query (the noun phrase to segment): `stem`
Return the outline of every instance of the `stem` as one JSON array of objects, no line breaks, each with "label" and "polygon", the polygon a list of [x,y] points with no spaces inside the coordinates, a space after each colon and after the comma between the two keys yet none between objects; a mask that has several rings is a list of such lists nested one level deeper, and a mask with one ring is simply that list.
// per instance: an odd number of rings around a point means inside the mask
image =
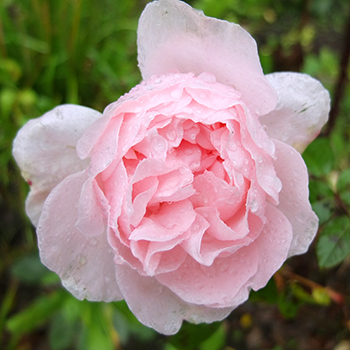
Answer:
[{"label": "stem", "polygon": [[345,27],[344,40],[343,51],[341,55],[340,62],[340,69],[334,92],[334,96],[328,122],[327,127],[324,133],[325,136],[329,136],[334,128],[340,109],[341,102],[344,95],[345,88],[348,81],[347,70],[349,62],[350,56],[350,14]]},{"label": "stem", "polygon": [[311,289],[311,290],[320,288],[326,291],[331,299],[336,303],[339,304],[343,304],[344,302],[344,295],[336,291],[329,287],[325,287],[313,281],[299,275],[293,272],[286,268],[284,268],[279,271],[281,275],[285,276],[286,277],[291,280],[294,280],[307,287]]}]

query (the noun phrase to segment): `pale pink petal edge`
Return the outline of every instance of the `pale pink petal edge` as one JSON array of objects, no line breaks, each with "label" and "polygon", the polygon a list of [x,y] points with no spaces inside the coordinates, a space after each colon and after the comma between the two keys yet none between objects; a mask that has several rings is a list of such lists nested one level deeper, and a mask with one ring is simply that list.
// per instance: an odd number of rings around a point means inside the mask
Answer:
[{"label": "pale pink petal edge", "polygon": [[112,301],[121,300],[122,296],[115,279],[115,273],[114,254],[107,240],[106,232],[94,237],[89,237],[80,232],[75,226],[78,219],[78,205],[83,185],[87,181],[86,171],[67,176],[51,193],[46,200],[37,229],[38,241],[41,259],[44,265],[59,275],[65,288],[69,290],[76,298],[81,299],[85,298],[91,301]]}]

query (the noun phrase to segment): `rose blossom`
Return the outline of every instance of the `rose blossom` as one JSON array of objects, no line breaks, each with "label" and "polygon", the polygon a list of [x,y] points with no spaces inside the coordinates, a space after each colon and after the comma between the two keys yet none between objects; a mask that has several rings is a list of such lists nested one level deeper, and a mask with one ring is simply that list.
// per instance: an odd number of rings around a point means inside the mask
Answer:
[{"label": "rose blossom", "polygon": [[59,106],[37,119],[29,121],[19,132],[14,142],[13,154],[31,188],[26,204],[26,210],[37,230],[41,261],[59,275],[64,286],[79,299],[111,301],[125,299],[131,310],[141,322],[165,334],[172,334],[178,331],[184,319],[195,323],[221,320],[248,298],[249,291],[262,288],[288,257],[306,252],[317,230],[318,220],[311,208],[308,198],[308,174],[300,153],[317,135],[327,119],[329,108],[329,95],[319,82],[306,75],[295,73],[279,73],[263,76],[254,39],[238,25],[207,17],[178,0],[160,0],[148,4],[140,19],[138,31],[139,63],[144,81],[106,108],[103,114],[85,107],[70,105]]}]

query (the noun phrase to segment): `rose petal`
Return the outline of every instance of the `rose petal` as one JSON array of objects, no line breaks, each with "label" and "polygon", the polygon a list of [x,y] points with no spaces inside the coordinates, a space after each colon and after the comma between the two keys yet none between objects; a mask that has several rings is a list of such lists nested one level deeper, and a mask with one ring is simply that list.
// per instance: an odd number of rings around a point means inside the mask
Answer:
[{"label": "rose petal", "polygon": [[75,226],[82,234],[89,236],[97,236],[101,234],[106,231],[106,220],[108,216],[108,212],[109,210],[107,201],[103,193],[94,178],[89,178],[84,184],[81,190],[80,200],[79,198],[78,212],[79,216]]},{"label": "rose petal", "polygon": [[257,247],[259,257],[258,270],[251,280],[250,286],[255,290],[257,290],[265,286],[274,273],[279,269],[288,257],[288,251],[293,237],[292,226],[285,215],[275,207],[267,203],[265,213],[267,221],[263,228],[262,232],[252,244],[256,245]]},{"label": "rose petal", "polygon": [[159,75],[177,71],[184,73],[192,72],[198,75],[205,72],[214,74],[218,82],[233,86],[242,93],[242,98],[250,107],[252,113],[265,114],[275,108],[277,95],[264,76],[260,64],[255,40],[242,28],[236,24],[204,16],[202,12],[193,9],[183,1],[160,0],[149,3],[146,7],[140,18],[138,30],[138,57],[140,69],[145,80],[149,79],[153,75]]},{"label": "rose petal", "polygon": [[182,300],[167,288],[161,285],[156,279],[151,277],[141,276],[134,270],[126,265],[116,267],[116,275],[118,283],[121,287],[121,291],[130,309],[137,318],[141,322],[147,326],[153,328],[160,333],[168,335],[175,334],[180,328],[184,319],[194,323],[198,323],[205,322],[209,323],[222,320],[232,311],[232,308],[220,308],[216,309],[201,305],[195,305],[187,303]]},{"label": "rose petal", "polygon": [[286,72],[267,74],[268,80],[278,93],[278,103],[276,108],[268,114],[261,117],[261,123],[268,127],[268,135],[272,138],[277,139],[292,146],[301,153],[306,147],[319,133],[321,129],[328,119],[328,115],[330,108],[330,99],[328,91],[322,86],[320,82],[306,74]]},{"label": "rose petal", "polygon": [[13,154],[22,172],[23,177],[31,184],[31,191],[27,200],[26,207],[27,213],[34,225],[37,225],[43,204],[50,191],[67,176],[80,171],[88,166],[88,161],[83,161],[77,156],[76,147],[78,141],[84,131],[89,125],[102,116],[99,112],[89,108],[75,105],[61,105],[46,113],[42,117],[28,121],[25,125],[18,133],[13,144]]},{"label": "rose petal", "polygon": [[306,252],[310,244],[316,235],[318,227],[318,219],[316,215],[312,210],[309,200],[308,175],[306,166],[300,154],[292,147],[279,141],[275,140],[276,150],[276,155],[275,168],[277,175],[282,182],[282,189],[279,195],[279,204],[277,207],[288,219],[292,225],[293,229],[293,237],[288,255],[291,256]]},{"label": "rose petal", "polygon": [[133,231],[129,238],[131,240],[141,240],[165,242],[173,239],[187,231],[195,219],[196,214],[189,200],[182,200],[184,201],[169,203],[162,203],[161,209],[157,214],[153,214],[148,217],[144,217],[140,224]]},{"label": "rose petal", "polygon": [[258,259],[259,253],[256,246],[252,244],[248,246],[243,247],[229,256],[216,258],[211,266],[205,266],[200,264],[189,256],[181,266],[175,271],[164,274],[160,274],[155,277],[158,281],[166,286],[182,299],[188,303],[209,305],[213,307],[233,307],[244,301],[243,296],[248,297],[248,290],[244,291],[242,288],[256,272],[258,267]]},{"label": "rose petal", "polygon": [[142,272],[145,271],[147,276],[153,276],[157,273],[163,273],[175,270],[181,265],[186,258],[187,254],[179,245],[184,239],[184,237],[189,235],[186,233],[176,237],[174,239],[162,242],[156,241],[151,242],[141,241],[131,241],[130,246],[134,256],[138,258],[142,263],[143,267]]},{"label": "rose petal", "polygon": [[59,275],[64,286],[78,299],[87,299],[93,301],[113,301],[122,299],[115,277],[115,265],[113,261],[113,252],[107,241],[107,236],[105,232],[97,237],[87,237],[74,227],[78,217],[78,210],[76,205],[79,201],[83,185],[87,181],[86,172],[82,171],[67,177],[51,192],[45,203],[37,229],[38,241],[41,259],[44,265]]},{"label": "rose petal", "polygon": [[223,180],[218,178],[210,171],[205,170],[203,174],[196,176],[193,183],[193,186],[196,192],[190,199],[195,208],[199,207],[203,207],[211,212],[214,215],[216,208],[220,214],[221,220],[226,220],[234,216],[236,212],[242,204],[245,205],[245,192],[241,191],[237,188],[229,185]]}]

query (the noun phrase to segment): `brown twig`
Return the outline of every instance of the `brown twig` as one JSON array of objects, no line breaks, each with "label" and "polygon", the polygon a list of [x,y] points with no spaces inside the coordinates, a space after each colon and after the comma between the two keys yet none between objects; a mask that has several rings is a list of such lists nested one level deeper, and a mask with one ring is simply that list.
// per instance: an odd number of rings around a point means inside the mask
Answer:
[{"label": "brown twig", "polygon": [[286,277],[290,280],[293,280],[298,282],[304,286],[309,288],[312,290],[320,288],[327,292],[328,296],[336,303],[340,305],[344,303],[345,296],[340,293],[336,291],[329,287],[325,287],[313,281],[294,273],[287,268],[284,268],[279,271],[279,273]]},{"label": "brown twig", "polygon": [[325,136],[329,136],[333,129],[335,125],[338,114],[339,114],[341,102],[344,95],[345,87],[348,82],[349,78],[347,75],[348,68],[350,57],[350,13],[347,22],[345,26],[343,50],[341,54],[340,63],[340,69],[337,81],[335,87],[334,95],[331,109],[328,122],[327,127],[324,133]]}]

